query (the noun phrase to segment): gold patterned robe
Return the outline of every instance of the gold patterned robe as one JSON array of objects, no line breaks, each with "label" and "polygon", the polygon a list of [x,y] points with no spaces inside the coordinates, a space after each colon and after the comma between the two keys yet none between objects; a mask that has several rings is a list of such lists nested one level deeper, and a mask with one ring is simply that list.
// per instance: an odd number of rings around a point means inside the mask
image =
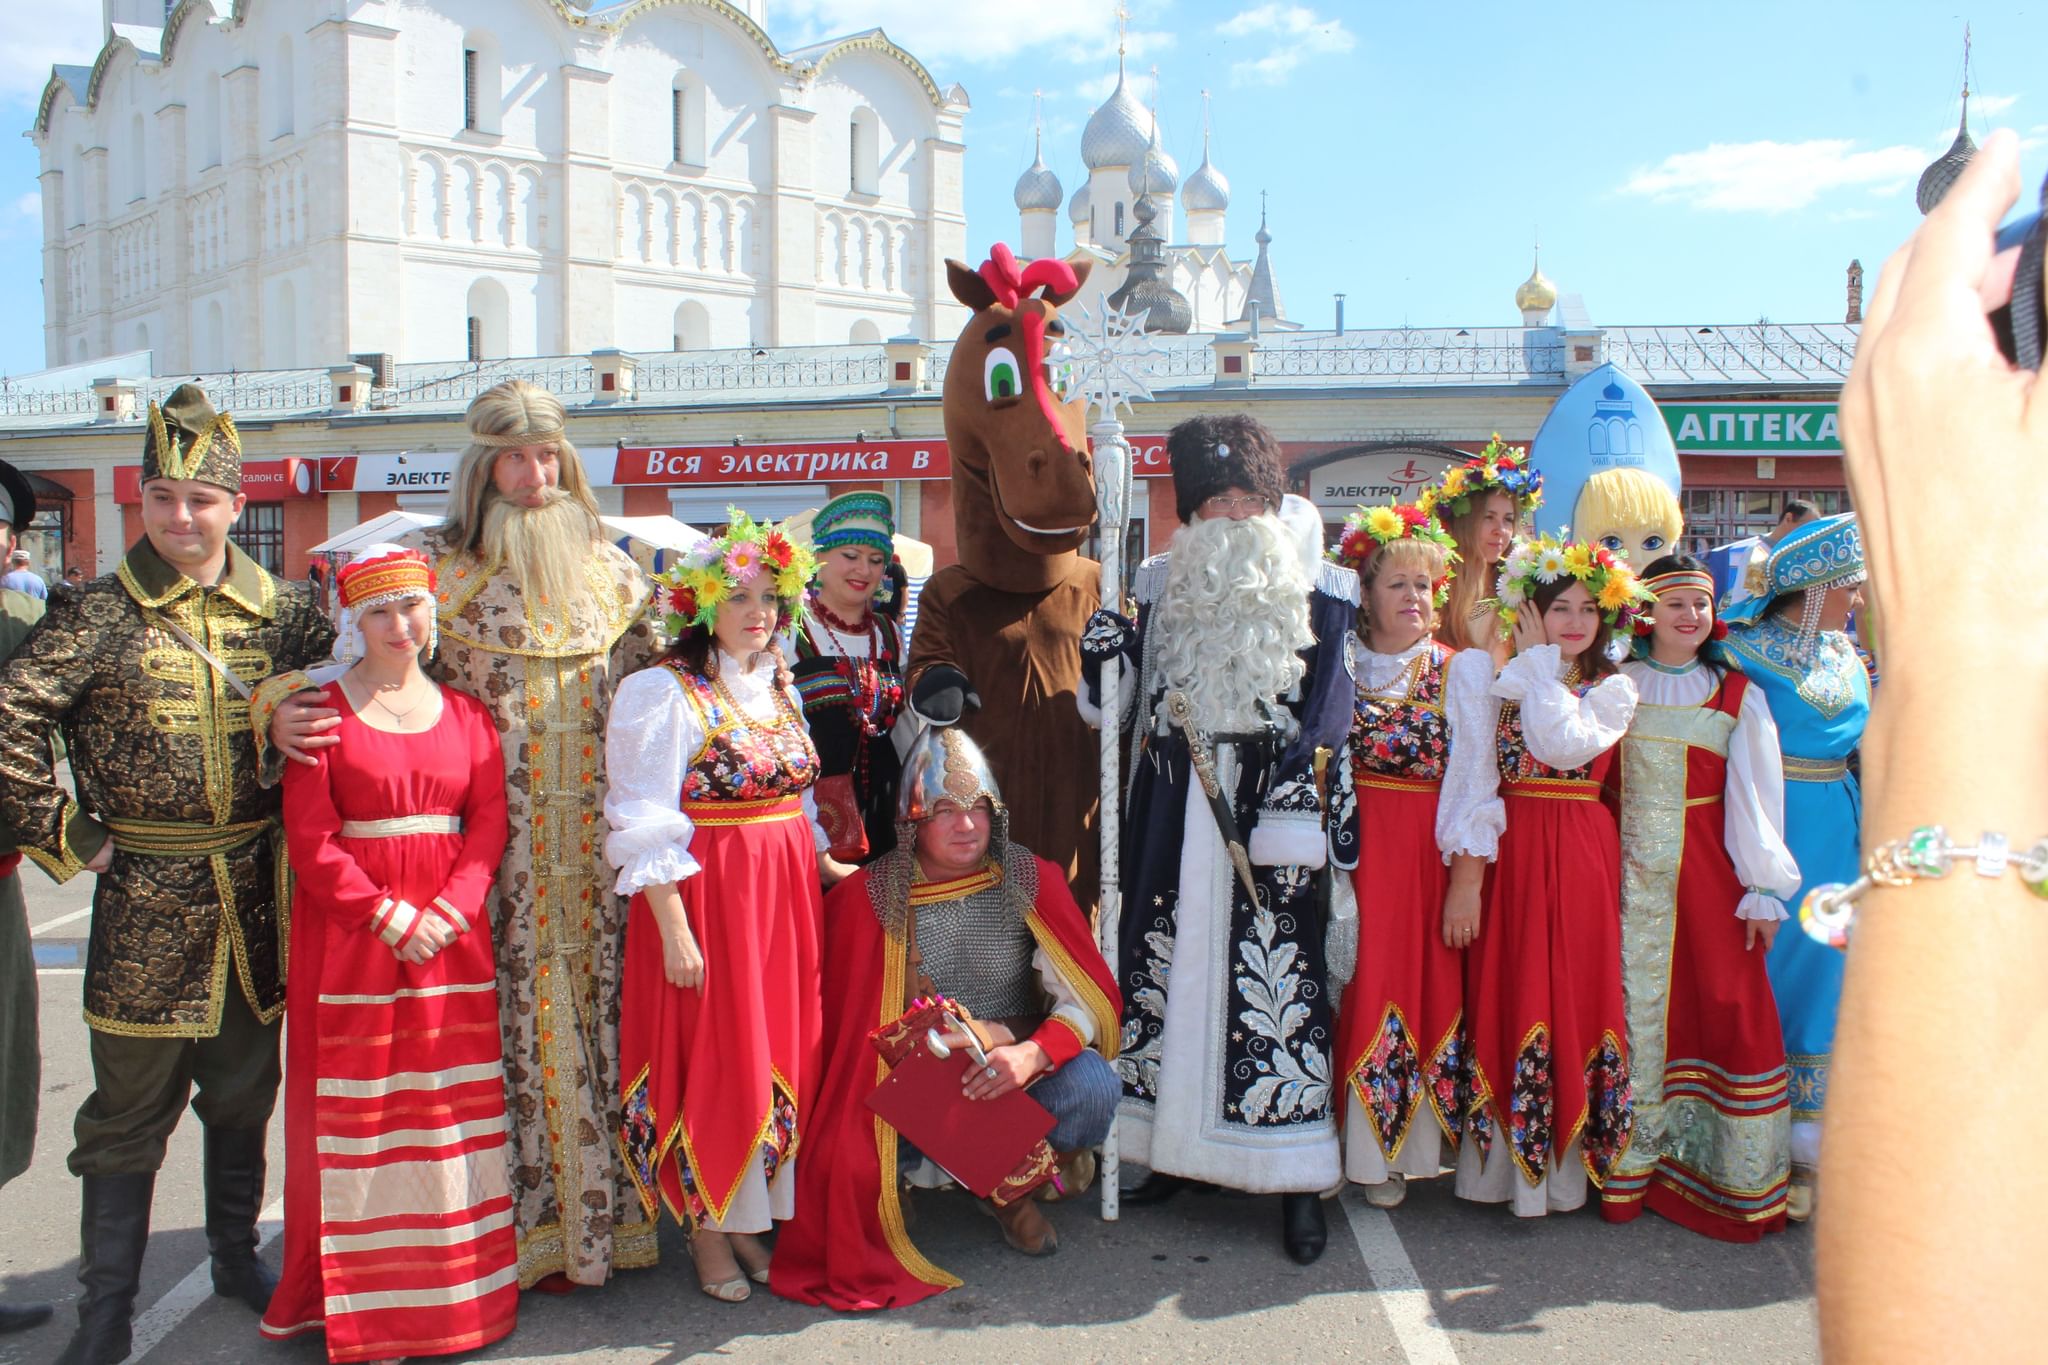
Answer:
[{"label": "gold patterned robe", "polygon": [[[16,833],[23,853],[61,883],[78,874],[111,834],[116,846],[109,871],[97,879],[84,981],[84,1017],[95,1030],[129,1037],[215,1037],[232,978],[260,1020],[271,1022],[283,1011],[287,906],[277,895],[279,794],[260,785],[247,700],[163,623],[171,620],[250,684],[325,657],[334,630],[303,588],[276,580],[232,544],[221,584],[206,590],[163,561],[145,538],[130,549],[116,572],[49,600],[47,616],[0,670],[0,819]],[[75,799],[56,783],[50,736],[61,726],[80,795]]]},{"label": "gold patterned robe", "polygon": [[512,834],[493,889],[490,915],[497,956],[512,1133],[510,1156],[522,1288],[556,1271],[579,1283],[602,1283],[612,1270],[653,1264],[656,1237],[620,1157],[619,997],[626,905],[603,858],[604,729],[617,680],[654,659],[659,643],[644,611],[652,586],[629,557],[608,543],[596,543],[586,572],[600,610],[587,620],[531,611],[509,574],[452,553],[436,528],[407,539],[436,563],[439,597],[439,649],[429,674],[484,701],[503,738]]}]

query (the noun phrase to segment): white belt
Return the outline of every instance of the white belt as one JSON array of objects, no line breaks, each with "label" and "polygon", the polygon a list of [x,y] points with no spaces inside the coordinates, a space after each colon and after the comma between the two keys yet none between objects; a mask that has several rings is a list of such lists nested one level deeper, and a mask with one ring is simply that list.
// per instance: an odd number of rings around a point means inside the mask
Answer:
[{"label": "white belt", "polygon": [[425,814],[366,821],[348,820],[342,822],[339,831],[341,838],[372,839],[392,838],[418,834],[461,834],[463,826],[460,816],[441,814]]}]

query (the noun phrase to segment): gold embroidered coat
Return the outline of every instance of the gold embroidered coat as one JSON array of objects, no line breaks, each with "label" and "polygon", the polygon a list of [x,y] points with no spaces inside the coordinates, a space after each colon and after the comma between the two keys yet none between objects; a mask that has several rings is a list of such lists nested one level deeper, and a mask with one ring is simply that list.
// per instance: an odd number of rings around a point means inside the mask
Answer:
[{"label": "gold embroidered coat", "polygon": [[[18,835],[23,853],[61,883],[78,874],[111,834],[116,847],[109,871],[97,879],[84,981],[84,1018],[96,1029],[119,1035],[196,1038],[217,1035],[231,976],[237,976],[252,1009],[267,1023],[283,1012],[287,907],[277,897],[279,793],[260,787],[247,701],[162,622],[172,620],[249,684],[327,656],[335,632],[303,588],[276,580],[232,544],[221,584],[205,590],[161,559],[145,538],[128,551],[117,571],[50,600],[46,617],[0,670],[0,819]],[[50,735],[62,727],[79,795],[69,795],[56,782]]]},{"label": "gold embroidered coat", "polygon": [[480,699],[491,712],[503,742],[512,833],[490,898],[490,919],[497,958],[512,1131],[509,1147],[522,1288],[558,1271],[581,1283],[602,1283],[611,1270],[653,1264],[656,1238],[620,1157],[619,994],[627,900],[614,893],[615,877],[603,858],[604,732],[618,679],[652,661],[660,647],[645,610],[652,586],[633,560],[608,543],[597,542],[585,569],[597,610],[572,620],[525,601],[511,575],[453,552],[436,528],[405,539],[437,565],[439,648],[429,674]]}]

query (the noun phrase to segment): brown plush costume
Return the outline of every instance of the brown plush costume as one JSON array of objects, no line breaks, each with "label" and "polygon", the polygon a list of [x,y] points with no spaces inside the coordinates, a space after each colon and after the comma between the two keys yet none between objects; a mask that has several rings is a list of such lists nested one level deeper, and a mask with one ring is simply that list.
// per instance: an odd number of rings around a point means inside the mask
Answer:
[{"label": "brown plush costume", "polygon": [[960,562],[935,574],[923,589],[908,669],[914,711],[936,721],[957,718],[987,757],[1010,807],[1012,839],[1065,869],[1076,900],[1085,910],[1097,902],[1098,737],[1080,719],[1075,702],[1081,671],[1078,638],[1099,601],[1099,565],[1077,552],[1097,514],[1082,398],[1061,399],[1048,384],[1047,351],[1063,329],[1056,313],[1085,280],[1088,267],[1045,258],[1020,269],[1005,245],[997,244],[979,273],[954,260],[947,263],[951,292],[974,313],[956,343],[945,381],[942,415],[952,460],[953,502]]}]

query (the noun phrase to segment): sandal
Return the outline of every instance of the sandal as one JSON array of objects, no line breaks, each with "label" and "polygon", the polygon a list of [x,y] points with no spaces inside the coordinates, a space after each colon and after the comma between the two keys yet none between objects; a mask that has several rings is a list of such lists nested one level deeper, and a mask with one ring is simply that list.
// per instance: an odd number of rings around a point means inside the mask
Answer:
[{"label": "sandal", "polygon": [[[728,1234],[728,1241],[735,1260],[750,1280],[764,1285],[770,1282],[773,1249],[762,1245],[757,1234]],[[757,1254],[760,1258],[759,1265],[754,1264],[754,1258]]]},{"label": "sandal", "polygon": [[[739,1265],[724,1234],[706,1230],[692,1235],[691,1253],[701,1292],[720,1302],[737,1304],[745,1301],[751,1296],[751,1289],[745,1273]],[[715,1244],[725,1251],[736,1273],[726,1278],[714,1281],[706,1277],[699,1255],[700,1240],[708,1245]]]}]

